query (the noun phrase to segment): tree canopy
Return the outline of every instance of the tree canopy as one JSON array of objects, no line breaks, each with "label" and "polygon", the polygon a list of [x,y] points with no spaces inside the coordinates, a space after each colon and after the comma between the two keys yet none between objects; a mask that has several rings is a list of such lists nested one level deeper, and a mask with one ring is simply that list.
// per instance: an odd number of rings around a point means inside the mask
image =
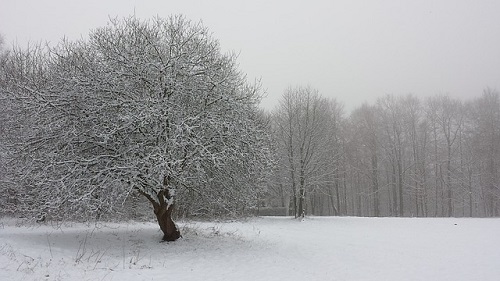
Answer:
[{"label": "tree canopy", "polygon": [[235,54],[221,52],[219,44],[200,23],[194,23],[181,16],[174,16],[167,19],[157,18],[147,21],[131,18],[111,20],[107,26],[91,31],[89,38],[74,42],[64,41],[54,48],[35,48],[14,51],[2,66],[1,94],[9,100],[10,106],[20,118],[9,127],[17,138],[9,142],[15,150],[11,180],[16,186],[10,188],[17,194],[16,205],[55,217],[90,217],[110,211],[133,191],[137,191],[151,201],[163,231],[162,216],[173,211],[174,199],[200,213],[213,212],[215,206],[219,212],[238,212],[255,203],[259,187],[271,162],[266,126],[258,109],[261,92],[258,84],[250,84],[238,69]]}]

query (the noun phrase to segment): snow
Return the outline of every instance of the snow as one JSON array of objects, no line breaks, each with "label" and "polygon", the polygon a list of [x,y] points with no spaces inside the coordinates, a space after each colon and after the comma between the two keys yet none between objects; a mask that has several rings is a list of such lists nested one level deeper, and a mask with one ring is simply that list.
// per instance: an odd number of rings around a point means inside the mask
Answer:
[{"label": "snow", "polygon": [[7,219],[0,220],[0,280],[219,280],[500,280],[500,219],[432,218],[364,218],[342,217],[310,217],[301,222],[290,218],[280,217],[265,217],[239,222],[180,222],[184,237],[176,242],[159,242],[161,236],[157,224],[150,222],[106,223],[93,225],[79,224],[66,224],[58,228],[48,225],[16,226],[16,221]]}]

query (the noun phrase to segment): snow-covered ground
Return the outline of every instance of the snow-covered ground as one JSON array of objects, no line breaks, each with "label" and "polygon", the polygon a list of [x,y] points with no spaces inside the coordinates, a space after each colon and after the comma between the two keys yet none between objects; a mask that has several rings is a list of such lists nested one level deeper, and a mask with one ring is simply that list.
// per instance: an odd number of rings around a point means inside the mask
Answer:
[{"label": "snow-covered ground", "polygon": [[65,225],[58,229],[49,225],[35,226],[16,226],[16,221],[4,219],[0,221],[0,280],[200,280],[449,280],[500,280],[500,219],[421,219],[330,217],[313,217],[301,222],[288,218],[265,217],[241,222],[212,223],[206,222],[191,222],[179,223],[183,230],[183,238],[177,242],[159,243],[161,235],[156,223],[110,223],[94,225],[75,224]]}]

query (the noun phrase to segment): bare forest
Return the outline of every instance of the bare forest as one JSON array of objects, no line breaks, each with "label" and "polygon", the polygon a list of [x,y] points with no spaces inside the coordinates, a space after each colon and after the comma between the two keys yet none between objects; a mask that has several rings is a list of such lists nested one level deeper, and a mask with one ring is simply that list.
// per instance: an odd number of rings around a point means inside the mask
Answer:
[{"label": "bare forest", "polygon": [[399,96],[388,95],[373,104],[363,104],[348,114],[344,111],[341,102],[324,98],[312,87],[295,87],[286,90],[277,109],[271,114],[273,135],[278,145],[277,152],[279,165],[269,192],[269,204],[285,208],[284,212],[297,216],[304,214],[321,215],[427,217],[487,217],[500,215],[500,97],[497,91],[487,88],[479,98],[463,101],[440,95],[423,99],[410,94]]}]

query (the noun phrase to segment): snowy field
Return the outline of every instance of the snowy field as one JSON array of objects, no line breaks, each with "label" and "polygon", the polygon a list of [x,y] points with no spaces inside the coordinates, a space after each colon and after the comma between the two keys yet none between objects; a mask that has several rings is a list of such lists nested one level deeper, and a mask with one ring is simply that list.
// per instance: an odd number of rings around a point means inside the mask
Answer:
[{"label": "snowy field", "polygon": [[183,228],[183,238],[176,242],[158,243],[161,236],[158,226],[154,223],[110,223],[94,225],[67,224],[58,229],[50,225],[16,226],[16,221],[4,219],[0,221],[0,280],[239,280],[486,280],[500,280],[500,219],[422,219],[327,217],[313,217],[301,222],[288,218],[267,217],[240,222],[211,223],[205,222],[186,222],[178,224]]}]

